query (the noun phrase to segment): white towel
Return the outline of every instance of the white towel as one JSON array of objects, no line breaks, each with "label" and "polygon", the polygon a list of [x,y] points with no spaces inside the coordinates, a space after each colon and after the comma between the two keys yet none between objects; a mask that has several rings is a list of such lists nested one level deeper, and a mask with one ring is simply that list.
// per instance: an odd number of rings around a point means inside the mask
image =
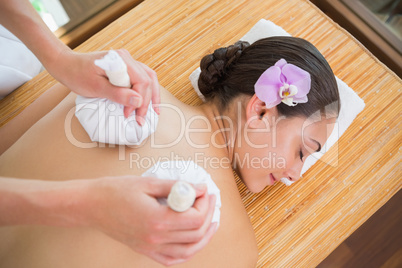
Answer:
[{"label": "white towel", "polygon": [[[220,191],[212,179],[209,173],[203,168],[192,161],[168,161],[164,162],[159,162],[142,174],[143,177],[153,177],[161,179],[180,180],[188,182],[194,184],[206,184],[207,188],[208,194],[214,194],[216,197],[215,209],[213,215],[212,222],[217,222],[219,225],[220,219],[220,208],[222,204],[221,202]],[[159,200],[160,203],[167,205],[166,198],[164,198]]]},{"label": "white towel", "polygon": [[[88,98],[77,95],[76,102],[76,110],[75,114],[79,121],[86,131],[92,141],[110,144],[129,145],[139,145],[156,130],[158,122],[158,116],[152,107],[152,101],[148,106],[147,112],[145,118],[145,123],[141,127],[137,122],[135,116],[135,111],[127,118],[124,117],[124,106],[120,104],[111,101],[105,98]],[[95,61],[95,64],[105,70],[110,82],[114,85],[124,87],[130,87],[130,81],[127,72],[127,67],[123,60],[116,52],[112,50],[102,59]]]},{"label": "white towel", "polygon": [[43,70],[43,68],[39,60],[35,56],[21,41],[0,24],[0,49],[1,53],[0,58],[0,99],[1,99],[27,81],[31,79]]},{"label": "white towel", "polygon": [[[327,151],[333,146],[350,125],[359,113],[364,109],[365,105],[364,101],[349,87],[341,80],[336,77],[341,101],[341,110],[337,122],[333,131],[321,151],[311,155],[306,159],[301,172],[303,174]],[[291,36],[285,30],[272,22],[262,19],[255,25],[239,40],[248,41],[250,44],[260,39],[273,36]],[[205,100],[198,87],[198,78],[200,74],[200,68],[197,68],[190,76],[190,81],[198,95],[204,102]]]}]

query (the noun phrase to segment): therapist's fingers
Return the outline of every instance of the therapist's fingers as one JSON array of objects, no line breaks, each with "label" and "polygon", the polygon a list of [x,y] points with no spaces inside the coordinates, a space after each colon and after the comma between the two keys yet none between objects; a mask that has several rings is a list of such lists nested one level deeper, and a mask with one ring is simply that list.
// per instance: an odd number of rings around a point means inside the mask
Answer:
[{"label": "therapist's fingers", "polygon": [[[131,88],[127,88],[115,86],[111,84],[107,77],[106,73],[103,69],[93,63],[91,66],[96,74],[97,74],[97,78],[91,86],[95,89],[97,89],[92,92],[79,92],[77,93],[87,97],[91,97],[106,98],[112,101],[123,105],[126,107],[134,107],[134,109],[139,107],[143,104],[143,100],[142,96]],[[101,58],[108,52],[100,52],[87,54],[94,58],[92,60]]]},{"label": "therapist's fingers", "polygon": [[145,121],[144,119],[148,110],[149,103],[150,103],[154,93],[157,92],[159,95],[159,88],[156,73],[144,64],[138,62],[142,69],[146,74],[144,77],[144,80],[139,83],[133,85],[133,89],[139,93],[143,98],[143,102],[140,107],[136,109],[136,118],[140,125],[143,125]]},{"label": "therapist's fingers", "polygon": [[112,86],[108,86],[105,90],[101,92],[103,98],[107,98],[112,101],[123,105],[126,107],[139,107],[143,104],[143,99],[141,95],[131,89],[127,88]]},{"label": "therapist's fingers", "polygon": [[133,89],[139,93],[143,98],[143,102],[141,106],[136,109],[136,119],[138,123],[142,126],[145,122],[145,118],[148,108],[148,106],[152,96],[152,93],[150,81],[144,81],[140,83],[138,83],[133,85]]},{"label": "therapist's fingers", "polygon": [[[144,119],[146,115],[149,103],[150,103],[151,99],[156,101],[158,105],[160,101],[159,90],[159,84],[156,73],[150,68],[144,64],[134,60],[131,56],[128,51],[124,49],[116,50],[123,59],[127,65],[127,71],[131,81],[132,85],[132,89],[141,95],[143,100],[141,106],[137,107],[130,106],[125,108],[124,112],[126,116],[131,114],[136,109],[136,119],[139,124],[142,125],[146,122]],[[159,110],[155,110],[159,115]]]},{"label": "therapist's fingers", "polygon": [[197,243],[202,240],[202,239],[206,234],[212,223],[211,223],[213,216],[215,208],[215,203],[216,199],[215,195],[209,195],[209,202],[211,205],[209,209],[208,213],[203,225],[198,229],[188,230],[184,231],[180,230],[168,232],[161,240],[161,244],[172,243],[180,243],[180,244],[184,243],[188,244],[189,243]]},{"label": "therapist's fingers", "polygon": [[213,212],[215,205],[215,196],[212,197],[207,194],[204,194],[196,199],[193,206],[186,211],[179,213],[174,211],[170,209],[166,212],[164,216],[165,220],[164,224],[167,230],[174,231],[197,230],[201,229],[205,223],[210,224],[206,219]]},{"label": "therapist's fingers", "polygon": [[[164,230],[171,231],[197,230],[203,227],[205,223],[210,224],[211,220],[207,221],[206,219],[212,216],[215,207],[216,195],[211,196],[207,194],[207,188],[206,184],[198,184],[193,186],[196,191],[196,199],[192,207],[184,212],[176,212],[169,208],[163,205],[160,205],[160,210],[158,213],[158,217],[163,218],[162,224]],[[173,180],[157,180],[150,178],[148,179],[146,188],[144,190],[145,193],[154,198],[167,198],[173,185],[177,182]]]},{"label": "therapist's fingers", "polygon": [[[160,88],[156,72],[143,63],[139,62],[142,66],[146,72],[147,72],[151,79],[151,85],[152,95],[151,99],[153,106],[154,111],[158,114],[160,114],[159,103],[160,105]],[[149,102],[147,102],[146,106],[148,106]]]},{"label": "therapist's fingers", "polygon": [[[150,80],[147,74],[140,64],[140,63],[134,60],[131,55],[127,50],[123,49],[115,50],[121,57],[127,66],[127,72],[130,78],[130,81],[132,85],[132,91],[137,93],[141,96],[142,100],[141,105],[136,106],[132,105],[125,105],[124,110],[124,114],[126,118],[130,116],[133,111],[143,106],[147,101],[150,97],[146,96],[146,94],[150,94],[148,88],[149,80]],[[139,120],[137,116],[136,121],[142,126],[144,122],[143,118],[139,118]]]}]

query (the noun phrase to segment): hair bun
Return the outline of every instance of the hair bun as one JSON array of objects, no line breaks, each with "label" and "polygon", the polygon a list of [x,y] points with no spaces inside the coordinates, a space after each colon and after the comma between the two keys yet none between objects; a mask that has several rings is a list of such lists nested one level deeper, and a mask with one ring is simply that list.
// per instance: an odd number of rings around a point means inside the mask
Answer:
[{"label": "hair bun", "polygon": [[215,92],[220,90],[225,77],[224,77],[228,70],[238,59],[241,55],[243,50],[250,45],[247,41],[238,41],[233,45],[223,48],[216,49],[213,54],[210,54],[203,57],[200,64],[201,71],[198,82],[198,86],[201,92],[207,99],[213,97]]}]

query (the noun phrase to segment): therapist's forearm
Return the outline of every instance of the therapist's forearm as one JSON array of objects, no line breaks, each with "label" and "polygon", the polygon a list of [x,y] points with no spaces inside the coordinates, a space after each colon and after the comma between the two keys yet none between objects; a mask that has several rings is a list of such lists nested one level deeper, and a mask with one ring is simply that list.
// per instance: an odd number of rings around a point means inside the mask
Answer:
[{"label": "therapist's forearm", "polygon": [[51,68],[51,64],[55,64],[58,57],[62,52],[71,50],[67,46],[60,41],[50,30],[46,25],[28,0],[0,0],[0,23],[4,26],[20,39],[37,57],[47,69]]},{"label": "therapist's forearm", "polygon": [[85,215],[86,199],[89,184],[91,185],[90,181],[86,180],[58,181],[47,181],[9,178],[0,177],[0,226],[25,225],[43,225],[69,227],[86,225]]}]

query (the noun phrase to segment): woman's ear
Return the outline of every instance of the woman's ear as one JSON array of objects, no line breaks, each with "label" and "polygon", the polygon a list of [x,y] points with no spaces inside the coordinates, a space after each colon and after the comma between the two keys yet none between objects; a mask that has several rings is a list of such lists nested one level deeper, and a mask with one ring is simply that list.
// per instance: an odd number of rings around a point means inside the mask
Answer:
[{"label": "woman's ear", "polygon": [[246,108],[246,114],[248,125],[251,128],[267,128],[268,125],[269,127],[269,115],[272,115],[277,113],[277,111],[276,107],[271,108],[267,109],[265,105],[265,102],[262,101],[254,94],[250,100],[249,101]]}]

